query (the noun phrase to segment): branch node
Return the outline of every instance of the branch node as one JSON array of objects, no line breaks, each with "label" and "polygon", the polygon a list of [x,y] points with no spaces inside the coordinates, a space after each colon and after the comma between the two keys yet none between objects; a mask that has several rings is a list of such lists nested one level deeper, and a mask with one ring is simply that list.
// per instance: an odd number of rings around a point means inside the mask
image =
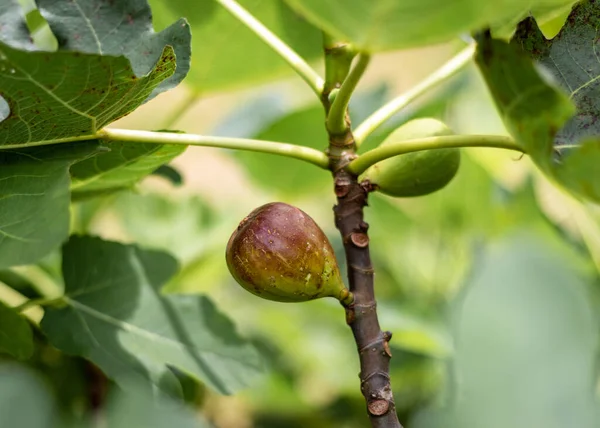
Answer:
[{"label": "branch node", "polygon": [[369,239],[367,234],[363,232],[353,232],[350,236],[350,240],[352,244],[359,248],[366,248],[369,244]]},{"label": "branch node", "polygon": [[360,183],[361,188],[366,192],[364,193],[370,193],[375,191],[379,188],[378,187],[375,183],[373,183],[368,179],[366,179],[361,182]]},{"label": "branch node", "polygon": [[[375,371],[367,376],[363,379],[362,378],[361,386],[363,386],[372,378],[376,376],[380,376],[387,380],[391,379],[390,378],[389,374],[384,372],[379,371]],[[359,374],[360,377],[363,374]]]},{"label": "branch node", "polygon": [[376,352],[381,349],[386,347],[383,345],[389,343],[383,338],[381,338],[377,340],[367,344],[362,347],[359,351],[361,354],[367,351]]},{"label": "branch node", "polygon": [[369,402],[368,406],[368,410],[371,415],[376,416],[380,416],[386,414],[389,409],[389,403],[387,400],[383,399],[379,399]]},{"label": "branch node", "polygon": [[345,183],[338,182],[336,181],[334,189],[335,195],[339,198],[343,198],[347,196],[351,188],[350,183]]},{"label": "branch node", "polygon": [[364,268],[351,264],[350,267],[360,273],[368,275],[372,275],[374,274],[374,270],[372,267],[366,268]]}]

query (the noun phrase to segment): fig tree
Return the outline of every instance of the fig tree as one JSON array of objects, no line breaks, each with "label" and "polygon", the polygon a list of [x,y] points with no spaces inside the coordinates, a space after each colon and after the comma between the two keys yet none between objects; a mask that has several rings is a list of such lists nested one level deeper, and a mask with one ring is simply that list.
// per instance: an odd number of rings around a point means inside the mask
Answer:
[{"label": "fig tree", "polygon": [[350,304],[353,298],[343,283],[337,262],[330,243],[324,233],[309,215],[295,207],[284,203],[269,203],[256,209],[243,219],[228,241],[226,252],[227,265],[232,275],[239,284],[248,291],[262,298],[283,302],[300,302],[325,297],[333,297],[345,304]]},{"label": "fig tree", "polygon": [[[367,179],[376,186],[377,190],[385,194],[396,197],[409,197],[426,195],[442,188],[448,184],[457,173],[460,162],[460,150],[455,148],[435,149],[408,153],[396,156],[379,162],[367,169],[361,177],[362,180]],[[412,120],[401,126],[385,139],[381,146],[385,146],[394,142],[406,141],[414,139],[438,136],[452,135],[452,131],[442,122],[431,117]]]}]

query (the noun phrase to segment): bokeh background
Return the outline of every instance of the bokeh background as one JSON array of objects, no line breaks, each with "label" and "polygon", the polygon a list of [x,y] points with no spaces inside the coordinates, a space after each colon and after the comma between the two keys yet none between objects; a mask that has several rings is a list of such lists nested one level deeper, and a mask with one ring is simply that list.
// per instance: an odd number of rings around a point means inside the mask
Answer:
[{"label": "bokeh background", "polygon": [[[381,327],[392,332],[392,381],[397,407],[406,428],[594,427],[598,425],[598,335],[600,246],[600,208],[573,200],[542,177],[525,155],[496,149],[464,149],[459,173],[447,188],[427,197],[395,199],[373,193],[366,215],[370,231]],[[335,201],[329,174],[302,162],[270,155],[191,147],[171,164],[183,177],[180,185],[155,175],[143,181],[136,189],[73,205],[73,230],[168,251],[178,258],[183,268],[163,291],[171,293],[202,293],[209,296],[263,352],[270,370],[262,380],[242,393],[227,397],[190,385],[185,398],[217,428],[356,428],[369,426],[359,389],[358,359],[353,339],[338,302],[325,300],[299,304],[283,304],[263,300],[244,291],[229,276],[224,257],[226,242],[240,220],[253,209],[267,202],[281,201],[296,205],[314,218],[331,239],[344,270],[341,243],[333,224],[332,207]],[[293,143],[324,149],[327,143],[322,109],[310,91],[278,62],[272,74],[264,71],[272,59],[247,32],[242,40],[235,31],[214,41],[200,11],[214,2],[201,2],[188,17],[195,32],[193,74],[179,87],[158,97],[111,126],[132,129],[169,129],[208,135],[246,137]],[[467,69],[387,122],[385,126],[364,144],[363,151],[375,146],[399,124],[416,117],[438,117],[459,134],[507,134],[475,67]],[[356,125],[389,99],[411,87],[453,55],[460,47],[459,42],[375,56],[351,105],[352,121]],[[49,351],[41,360],[46,379],[66,407],[76,404],[81,381],[67,374],[69,365],[80,363]],[[230,65],[235,57],[203,51],[202,38],[210,45],[241,44],[253,60]],[[156,29],[173,21],[175,14],[166,1],[154,0]],[[234,69],[244,76],[240,84],[218,81],[224,71]]]},{"label": "bokeh background", "polygon": [[[598,207],[581,204],[562,193],[537,172],[528,159],[513,152],[490,149],[465,149],[459,174],[448,187],[433,195],[411,199],[395,199],[373,193],[367,213],[372,242],[381,325],[393,333],[392,381],[398,409],[407,427],[581,427],[596,426],[598,271],[600,264],[600,227]],[[332,300],[290,305],[264,301],[245,292],[229,276],[223,257],[229,235],[248,212],[267,202],[282,201],[296,205],[313,216],[329,236],[343,265],[340,240],[332,222],[333,193],[329,174],[300,162],[274,156],[191,147],[172,164],[183,176],[183,185],[176,187],[161,178],[149,178],[134,192],[120,193],[98,208],[94,202],[81,206],[84,230],[109,238],[172,251],[184,265],[180,274],[165,290],[169,292],[204,293],[214,298],[245,335],[255,338],[269,358],[271,370],[263,382],[234,397],[220,397],[207,391],[200,401],[200,411],[219,427],[365,427],[367,422],[358,386],[358,357],[340,306]],[[298,79],[292,78],[241,90],[196,95],[184,86],[157,98],[114,126],[136,129],[167,128],[202,134],[260,138],[326,148],[322,109]],[[506,134],[505,130],[475,68],[469,68],[434,93],[393,118],[364,148],[373,147],[397,125],[415,117],[438,117],[458,133]],[[449,58],[456,49],[454,44],[382,55],[374,60],[350,109],[356,124],[395,94],[401,93]],[[180,115],[169,116],[180,107]]]}]

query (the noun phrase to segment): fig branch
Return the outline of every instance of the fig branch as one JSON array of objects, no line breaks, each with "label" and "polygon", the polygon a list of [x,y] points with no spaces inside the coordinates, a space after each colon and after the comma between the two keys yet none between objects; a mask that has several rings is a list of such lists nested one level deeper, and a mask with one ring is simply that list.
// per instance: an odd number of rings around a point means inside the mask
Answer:
[{"label": "fig branch", "polygon": [[[344,305],[346,312],[346,320],[352,331],[358,349],[360,364],[360,388],[366,402],[367,412],[373,428],[402,428],[397,416],[390,381],[389,368],[391,356],[389,345],[391,333],[381,331],[377,313],[374,288],[374,272],[370,258],[368,230],[368,224],[364,221],[363,210],[367,203],[369,188],[358,183],[358,175],[348,171],[348,165],[356,156],[356,148],[347,111],[347,102],[344,102],[343,116],[346,126],[343,132],[335,133],[328,128],[330,169],[333,175],[337,204],[334,208],[335,224],[342,237],[347,263],[349,290],[353,297],[352,303]],[[338,82],[337,86],[346,87],[353,90],[367,65],[367,56],[348,75],[349,82]],[[325,109],[329,116],[332,112],[331,106],[325,103]],[[327,71],[327,75],[336,75],[335,71]],[[335,62],[325,62],[335,66]],[[326,57],[329,51],[325,50]]]}]

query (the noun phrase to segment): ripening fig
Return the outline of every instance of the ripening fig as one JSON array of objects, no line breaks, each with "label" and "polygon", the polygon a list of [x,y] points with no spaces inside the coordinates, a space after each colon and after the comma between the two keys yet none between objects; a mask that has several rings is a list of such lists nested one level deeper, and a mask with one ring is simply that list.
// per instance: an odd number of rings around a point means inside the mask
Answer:
[{"label": "ripening fig", "polygon": [[351,295],[343,283],[335,256],[330,243],[324,233],[311,217],[296,207],[283,203],[269,203],[254,210],[242,221],[232,235],[227,245],[226,254],[227,265],[232,275],[241,286],[253,294],[266,299],[284,302],[300,302],[325,297],[333,297],[345,304],[351,303],[352,299]]},{"label": "ripening fig", "polygon": [[[391,196],[400,197],[422,196],[438,190],[447,185],[457,173],[460,162],[460,150],[455,148],[437,149],[406,153],[379,162],[367,169],[360,179],[368,179],[371,183],[375,184],[378,191]],[[405,141],[420,138],[449,135],[454,133],[443,123],[430,117],[412,120],[401,126],[386,138],[381,147],[394,142]]]}]

